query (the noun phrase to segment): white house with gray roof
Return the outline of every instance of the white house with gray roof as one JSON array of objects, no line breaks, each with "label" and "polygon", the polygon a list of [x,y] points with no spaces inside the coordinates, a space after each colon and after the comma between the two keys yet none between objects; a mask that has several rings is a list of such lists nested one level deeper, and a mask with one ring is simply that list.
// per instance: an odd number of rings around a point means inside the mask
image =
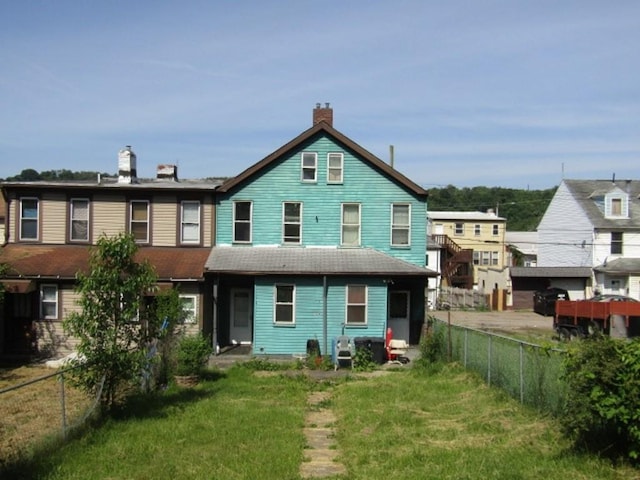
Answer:
[{"label": "white house with gray roof", "polygon": [[625,294],[640,299],[640,180],[618,180],[614,178],[610,180],[562,180],[538,227],[538,267],[589,267],[592,271],[590,281],[586,286],[585,295],[590,296],[593,292]]}]

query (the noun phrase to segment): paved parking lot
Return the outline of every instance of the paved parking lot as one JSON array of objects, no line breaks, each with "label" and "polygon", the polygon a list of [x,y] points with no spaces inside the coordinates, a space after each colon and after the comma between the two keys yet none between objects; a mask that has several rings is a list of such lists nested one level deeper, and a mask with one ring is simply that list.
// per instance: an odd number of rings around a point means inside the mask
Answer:
[{"label": "paved parking lot", "polygon": [[525,332],[539,331],[540,334],[553,333],[553,316],[544,317],[532,311],[491,311],[487,312],[471,311],[431,311],[429,314],[445,322],[449,321],[453,324],[484,330],[494,330],[506,332]]}]

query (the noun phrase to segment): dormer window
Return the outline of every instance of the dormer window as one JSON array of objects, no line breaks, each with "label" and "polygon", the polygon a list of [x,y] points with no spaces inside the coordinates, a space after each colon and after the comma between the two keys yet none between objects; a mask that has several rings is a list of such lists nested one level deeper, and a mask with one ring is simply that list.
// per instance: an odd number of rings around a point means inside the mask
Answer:
[{"label": "dormer window", "polygon": [[623,192],[617,191],[619,192],[612,193],[605,196],[605,217],[612,218],[628,218],[628,197]]}]

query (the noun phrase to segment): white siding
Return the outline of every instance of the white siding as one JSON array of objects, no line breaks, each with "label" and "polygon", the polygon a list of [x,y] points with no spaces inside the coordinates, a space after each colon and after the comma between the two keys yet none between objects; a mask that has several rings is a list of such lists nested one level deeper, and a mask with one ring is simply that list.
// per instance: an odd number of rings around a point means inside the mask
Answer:
[{"label": "white siding", "polygon": [[542,267],[573,266],[593,266],[593,226],[583,211],[568,190],[565,184],[561,182],[538,227],[538,253],[537,266]]}]

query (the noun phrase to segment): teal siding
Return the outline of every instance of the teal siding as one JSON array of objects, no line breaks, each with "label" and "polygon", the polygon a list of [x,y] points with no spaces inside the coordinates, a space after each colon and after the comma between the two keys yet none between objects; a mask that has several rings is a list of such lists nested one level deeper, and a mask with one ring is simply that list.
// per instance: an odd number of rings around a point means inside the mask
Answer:
[{"label": "teal siding", "polygon": [[[312,339],[318,340],[323,355],[330,355],[332,351],[324,352],[323,323],[323,277],[258,277],[255,282],[254,325],[254,339],[253,350],[255,354],[283,354],[302,353],[306,351],[307,340]],[[344,326],[344,334],[353,337],[368,336],[383,337],[386,330],[387,296],[387,286],[381,279],[364,277],[362,278],[327,278],[327,348],[331,350],[331,339],[342,334],[346,314],[345,293],[347,284],[367,285],[367,326]],[[296,286],[296,316],[294,325],[275,325],[273,320],[274,316],[274,286],[276,284],[292,284]]]},{"label": "teal siding", "polygon": [[[341,218],[341,203],[361,203],[361,246],[373,248],[420,266],[425,266],[426,238],[426,202],[409,191],[328,137],[319,136],[281,160],[262,170],[259,176],[243,184],[228,195],[220,195],[218,200],[216,238],[217,245],[232,245],[233,224],[233,200],[253,201],[252,234],[252,245],[282,245],[282,203],[286,201],[302,202],[302,246],[340,246]],[[391,247],[391,203],[410,203],[412,212],[411,247]],[[327,156],[328,152],[344,152],[343,184],[327,184]],[[317,152],[317,183],[305,183],[301,181],[301,155],[302,151]]]}]

